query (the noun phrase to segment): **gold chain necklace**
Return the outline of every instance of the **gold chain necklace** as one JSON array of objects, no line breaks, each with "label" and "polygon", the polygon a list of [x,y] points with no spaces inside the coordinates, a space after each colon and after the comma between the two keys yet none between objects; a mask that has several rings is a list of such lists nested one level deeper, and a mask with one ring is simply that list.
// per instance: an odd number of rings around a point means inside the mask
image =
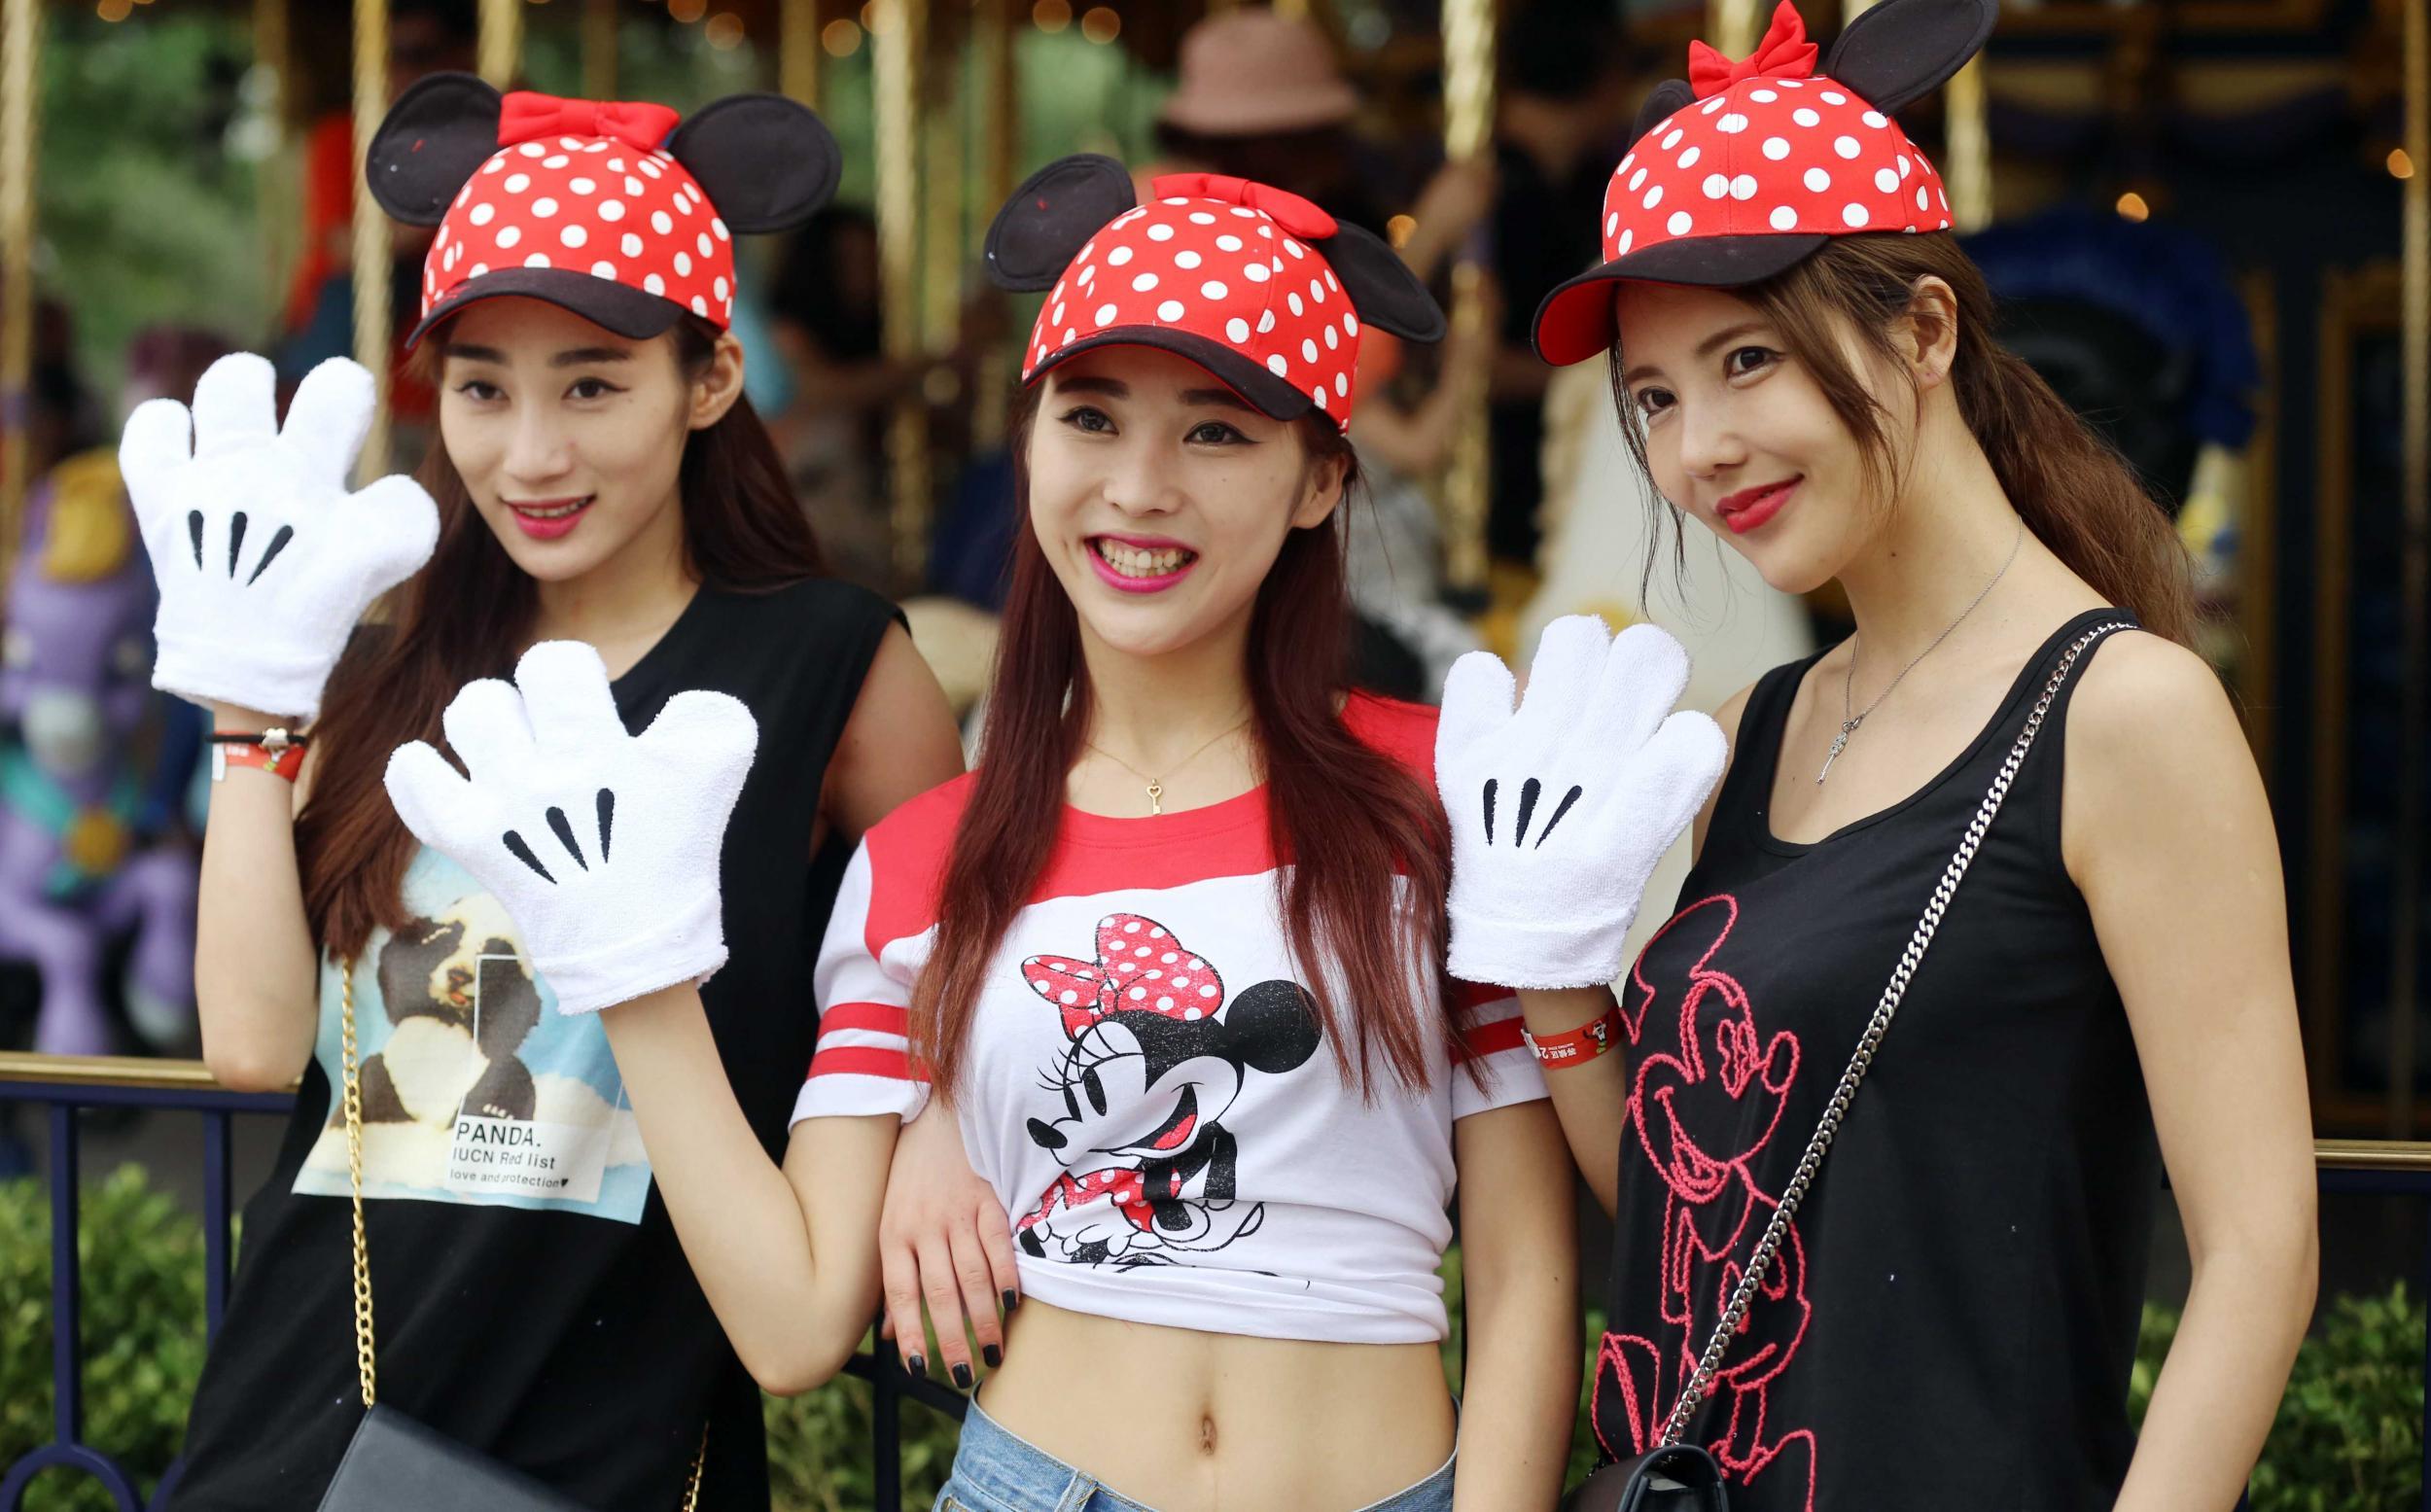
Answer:
[{"label": "gold chain necklace", "polygon": [[[1161,800],[1164,791],[1164,776],[1156,776],[1145,772],[1100,746],[1094,740],[1083,738],[1088,748],[1140,778],[1145,783],[1145,791],[1151,806],[1151,817],[1162,816]],[[1249,723],[1251,716],[1246,715],[1211,738],[1170,768],[1165,776],[1177,775],[1216,744]]]}]

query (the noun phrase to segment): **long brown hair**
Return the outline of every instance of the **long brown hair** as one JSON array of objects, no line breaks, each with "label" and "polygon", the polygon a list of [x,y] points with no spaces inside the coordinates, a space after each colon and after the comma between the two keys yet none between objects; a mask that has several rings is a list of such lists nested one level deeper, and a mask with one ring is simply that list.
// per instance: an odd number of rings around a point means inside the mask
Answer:
[{"label": "long brown hair", "polygon": [[[360,954],[375,925],[395,929],[405,922],[402,883],[417,845],[391,806],[382,779],[394,748],[413,739],[441,743],[440,714],[463,683],[507,674],[532,626],[538,602],[533,580],[517,568],[478,512],[443,445],[435,442],[415,475],[440,509],[440,530],[431,562],[392,594],[387,621],[358,634],[331,683],[313,732],[315,768],[310,795],[297,823],[296,840],[305,911],[316,940],[339,958]],[[708,586],[744,591],[772,589],[823,573],[823,558],[767,432],[746,400],[739,398],[720,420],[686,439],[678,482],[687,566]],[[673,329],[678,366],[687,383],[698,378],[713,358],[717,333],[705,323],[687,319]],[[433,332],[416,354],[425,375],[435,372],[443,333]]]},{"label": "long brown hair", "polygon": [[[2076,415],[2029,366],[1994,342],[1994,302],[1980,271],[1949,232],[1837,236],[1782,274],[1731,292],[1756,308],[1777,331],[1856,440],[1876,482],[1888,490],[1898,483],[1884,406],[1844,355],[1841,339],[1851,336],[1882,367],[1912,378],[1893,345],[1893,334],[1911,308],[1917,280],[1933,275],[1948,284],[1955,297],[1956,351],[1952,379],[1959,410],[2007,496],[2036,537],[2109,603],[2134,611],[2144,628],[2188,646],[2199,623],[2187,554],[2166,516],[2117,451]],[[1641,425],[1625,385],[1617,343],[1610,371],[1624,434],[1642,470],[1648,467]]]},{"label": "long brown hair", "polygon": [[[1372,1096],[1378,1061],[1404,1087],[1427,1085],[1429,1046],[1447,1038],[1442,1010],[1412,988],[1439,982],[1450,833],[1434,795],[1402,765],[1351,733],[1337,710],[1348,684],[1349,611],[1342,530],[1343,507],[1322,526],[1291,530],[1256,596],[1247,651],[1252,727],[1267,788],[1270,842],[1279,862],[1281,904],[1292,951],[1344,1076]],[[967,1072],[968,1035],[995,954],[1048,861],[1065,804],[1065,783],[1092,721],[1093,700],[1075,613],[1028,525],[1028,443],[1037,402],[1031,390],[1012,430],[1017,538],[982,747],[941,890],[938,934],[912,995],[911,1038],[938,1092],[949,1097]],[[1357,473],[1348,441],[1321,414],[1297,422],[1311,465],[1343,464],[1346,495]],[[1411,961],[1431,963],[1413,977]]]}]

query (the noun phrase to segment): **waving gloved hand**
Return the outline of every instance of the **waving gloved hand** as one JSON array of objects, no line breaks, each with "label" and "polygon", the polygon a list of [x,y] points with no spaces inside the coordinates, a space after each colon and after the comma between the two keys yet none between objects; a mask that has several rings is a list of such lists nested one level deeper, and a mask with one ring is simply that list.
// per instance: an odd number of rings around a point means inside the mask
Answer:
[{"label": "waving gloved hand", "polygon": [[705,980],[727,959],[721,922],[720,858],[722,836],[756,751],[757,722],[742,702],[721,692],[679,692],[639,737],[626,732],[597,651],[580,642],[546,642],[523,654],[512,685],[489,678],[465,685],[443,713],[444,735],[471,776],[462,776],[426,742],[400,746],[387,766],[386,785],[399,815],[416,837],[459,862],[505,906],[522,932],[524,949],[567,1014],[589,1012],[676,984]]},{"label": "waving gloved hand", "polygon": [[345,483],[372,418],[375,386],[368,370],[343,358],[324,362],[299,383],[282,430],[277,423],[271,364],[241,352],[215,362],[196,383],[192,409],[167,398],[138,405],[123,430],[119,462],[159,590],[154,686],[199,703],[222,702],[306,720],[317,714],[324,684],[369,604],[427,561],[438,540],[438,511],[427,494],[407,477],[392,475],[350,494]]},{"label": "waving gloved hand", "polygon": [[1654,625],[1633,625],[1614,639],[1593,615],[1556,619],[1542,634],[1523,702],[1514,711],[1514,679],[1499,658],[1481,651],[1462,655],[1448,674],[1437,739],[1436,781],[1451,824],[1454,857],[1449,899],[1451,974],[1474,982],[1541,989],[1608,985],[1622,971],[1624,941],[1652,870],[1703,805],[1724,767],[1727,746],[1717,725],[1702,712],[1672,712],[1687,682],[1688,660],[1679,643]]}]

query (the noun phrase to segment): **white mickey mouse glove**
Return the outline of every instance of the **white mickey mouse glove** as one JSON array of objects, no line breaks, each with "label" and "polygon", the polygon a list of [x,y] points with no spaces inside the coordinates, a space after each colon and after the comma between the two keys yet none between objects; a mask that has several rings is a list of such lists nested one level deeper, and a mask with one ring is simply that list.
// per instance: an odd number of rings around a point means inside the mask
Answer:
[{"label": "white mickey mouse glove", "polygon": [[443,713],[444,736],[471,775],[469,781],[424,741],[400,746],[387,764],[386,785],[400,817],[420,840],[460,863],[505,906],[523,936],[524,949],[567,1015],[592,1011],[677,984],[705,980],[727,959],[721,919],[720,854],[724,830],[755,754],[757,724],[744,703],[722,693],[695,690],[678,693],[640,736],[629,735],[617,710],[604,665],[594,648],[580,642],[545,642],[530,649],[517,665],[514,685],[487,678],[465,685]]},{"label": "white mickey mouse glove", "polygon": [[154,686],[199,703],[219,701],[307,721],[317,713],[325,682],[368,605],[428,560],[438,538],[438,511],[427,494],[407,477],[391,475],[350,495],[346,480],[373,416],[374,383],[367,369],[340,358],[322,363],[299,383],[282,431],[276,420],[273,367],[260,356],[239,353],[215,362],[196,383],[192,411],[172,399],[156,399],[136,407],[123,433],[119,462],[159,590]]},{"label": "white mickey mouse glove", "polygon": [[1702,806],[1725,766],[1726,743],[1716,723],[1701,712],[1672,712],[1686,684],[1689,662],[1679,643],[1653,625],[1634,625],[1613,639],[1593,615],[1569,615],[1554,620],[1542,634],[1523,703],[1513,711],[1514,680],[1499,658],[1480,651],[1460,657],[1447,677],[1436,748],[1436,780],[1453,834],[1449,968],[1454,977],[1480,983],[1544,989],[1609,985],[1622,971],[1624,942],[1651,872]]}]

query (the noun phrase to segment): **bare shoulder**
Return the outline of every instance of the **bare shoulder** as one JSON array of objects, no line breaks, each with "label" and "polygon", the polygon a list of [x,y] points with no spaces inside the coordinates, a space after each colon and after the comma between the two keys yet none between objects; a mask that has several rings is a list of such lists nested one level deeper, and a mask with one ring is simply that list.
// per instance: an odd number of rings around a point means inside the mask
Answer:
[{"label": "bare shoulder", "polygon": [[1720,727],[1727,741],[1735,748],[1737,732],[1755,686],[1752,683],[1741,688],[1713,712],[1711,717]]},{"label": "bare shoulder", "polygon": [[2069,869],[2081,887],[2125,865],[2131,870],[2168,856],[2219,855],[2213,848],[2234,835],[2241,847],[2260,848],[2275,843],[2266,794],[2231,699],[2212,668],[2194,652],[2156,635],[2136,632],[2113,636],[2082,673],[2083,681],[2070,701],[2065,731],[2066,775],[2062,802],[2062,851]]},{"label": "bare shoulder", "polygon": [[2131,770],[2156,763],[2180,768],[2189,759],[2232,752],[2244,759],[2246,745],[2228,693],[2213,668],[2195,652],[2159,635],[2132,630],[2109,637],[2083,669],[2068,709],[2067,737],[2073,778],[2082,758],[2102,769],[2116,763]]},{"label": "bare shoulder", "polygon": [[1701,853],[1708,829],[1729,770],[1729,762],[1735,760],[1738,731],[1755,687],[1752,684],[1741,689],[1715,710],[1711,716],[1723,734],[1728,754],[1722,778],[1708,796],[1693,825],[1692,845],[1695,852]]}]

